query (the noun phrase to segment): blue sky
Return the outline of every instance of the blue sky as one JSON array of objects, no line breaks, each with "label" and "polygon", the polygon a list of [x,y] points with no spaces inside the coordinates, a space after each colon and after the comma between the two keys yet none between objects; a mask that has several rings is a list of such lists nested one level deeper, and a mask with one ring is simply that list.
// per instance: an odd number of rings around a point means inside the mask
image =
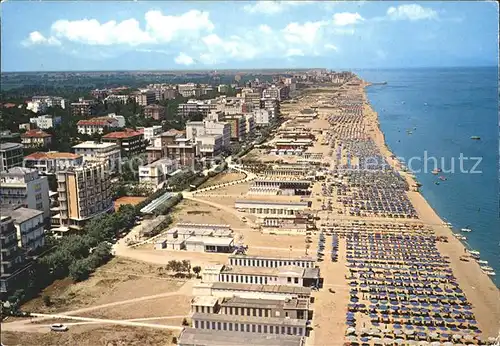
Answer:
[{"label": "blue sky", "polygon": [[407,2],[363,1],[341,2],[276,1],[232,2],[228,1],[102,2],[81,1],[73,2],[42,2],[8,1],[2,4],[1,71],[111,70],[213,69],[232,68],[287,68],[310,67],[341,68],[386,68],[496,65],[498,60],[498,5],[494,2]]}]

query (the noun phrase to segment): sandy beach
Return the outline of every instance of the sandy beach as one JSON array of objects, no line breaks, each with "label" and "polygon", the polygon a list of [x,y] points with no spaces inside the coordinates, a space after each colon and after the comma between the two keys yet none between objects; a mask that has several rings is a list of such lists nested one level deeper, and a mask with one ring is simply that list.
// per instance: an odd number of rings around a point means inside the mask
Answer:
[{"label": "sandy beach", "polygon": [[[476,261],[464,262],[459,259],[466,251],[465,247],[459,240],[454,237],[450,228],[444,225],[444,222],[436,213],[420,193],[416,192],[408,192],[408,196],[418,213],[420,219],[423,223],[432,227],[437,236],[448,236],[448,242],[439,244],[438,248],[441,254],[449,257],[452,270],[468,299],[472,303],[474,313],[485,336],[492,337],[496,337],[500,331],[500,291],[489,277],[481,270],[479,265]],[[394,154],[389,151],[384,140],[384,136],[380,128],[377,113],[372,109],[370,105],[365,104],[365,111],[370,122],[374,129],[376,130],[372,132],[374,140],[390,164],[396,169],[401,169],[401,165],[395,160],[390,157]],[[409,175],[405,175],[411,185],[416,185],[417,181]],[[367,102],[366,93],[363,92],[366,103]],[[362,88],[364,88],[370,84],[366,83]]]}]

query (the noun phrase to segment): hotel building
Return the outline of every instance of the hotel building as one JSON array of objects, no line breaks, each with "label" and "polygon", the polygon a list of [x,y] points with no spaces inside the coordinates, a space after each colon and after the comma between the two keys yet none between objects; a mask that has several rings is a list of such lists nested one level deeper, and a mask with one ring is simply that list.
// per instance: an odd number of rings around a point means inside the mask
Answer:
[{"label": "hotel building", "polygon": [[85,222],[98,215],[109,211],[113,208],[111,181],[109,175],[109,169],[107,163],[103,162],[98,162],[94,163],[87,163],[79,167],[73,167],[57,173],[57,180],[58,188],[59,214],[52,217],[52,226],[59,226],[62,233],[70,229],[77,230],[81,230]]},{"label": "hotel building", "polygon": [[120,167],[121,157],[121,151],[117,144],[113,143],[100,143],[92,141],[86,141],[72,147],[76,155],[82,156],[85,161],[96,161],[107,162],[108,166],[111,171],[118,171]]}]

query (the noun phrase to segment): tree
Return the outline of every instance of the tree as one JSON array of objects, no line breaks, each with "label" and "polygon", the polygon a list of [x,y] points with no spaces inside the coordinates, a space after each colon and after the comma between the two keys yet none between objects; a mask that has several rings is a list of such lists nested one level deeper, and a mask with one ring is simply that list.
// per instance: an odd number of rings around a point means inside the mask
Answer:
[{"label": "tree", "polygon": [[185,317],[182,322],[182,325],[185,326],[189,326],[189,323]]},{"label": "tree", "polygon": [[199,278],[199,274],[201,271],[201,267],[199,266],[194,266],[192,269],[194,273],[195,273],[197,278]]},{"label": "tree", "polygon": [[88,278],[90,274],[91,270],[92,270],[96,269],[90,267],[90,261],[86,258],[84,259],[78,260],[72,263],[69,267],[69,274],[72,279],[77,282],[82,281]]}]

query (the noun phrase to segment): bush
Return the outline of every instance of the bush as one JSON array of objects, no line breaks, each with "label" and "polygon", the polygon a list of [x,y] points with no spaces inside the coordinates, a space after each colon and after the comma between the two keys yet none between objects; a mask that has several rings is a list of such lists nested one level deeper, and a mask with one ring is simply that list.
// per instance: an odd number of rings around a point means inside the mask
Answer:
[{"label": "bush", "polygon": [[42,298],[43,302],[46,307],[48,307],[52,304],[51,299],[49,295],[44,295]]},{"label": "bush", "polygon": [[185,326],[189,326],[189,323],[185,317],[182,322],[182,325]]},{"label": "bush", "polygon": [[176,345],[178,342],[177,336],[176,338],[175,335],[172,339],[172,343]]}]

